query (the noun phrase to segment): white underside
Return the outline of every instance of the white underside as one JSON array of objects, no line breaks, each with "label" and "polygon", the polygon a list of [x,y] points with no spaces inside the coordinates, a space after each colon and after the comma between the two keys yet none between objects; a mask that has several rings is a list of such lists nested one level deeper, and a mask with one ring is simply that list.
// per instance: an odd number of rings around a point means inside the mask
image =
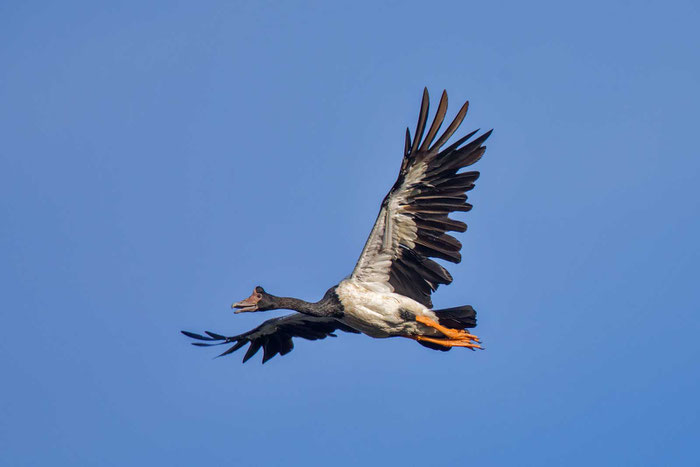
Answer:
[{"label": "white underside", "polygon": [[400,310],[405,310],[417,316],[425,316],[437,322],[437,316],[428,308],[416,301],[396,293],[384,291],[378,291],[369,284],[363,284],[352,277],[341,282],[337,287],[336,292],[344,308],[344,315],[341,321],[363,333],[376,338],[395,336],[440,335],[438,331],[417,322],[413,319],[407,319],[401,316]]}]

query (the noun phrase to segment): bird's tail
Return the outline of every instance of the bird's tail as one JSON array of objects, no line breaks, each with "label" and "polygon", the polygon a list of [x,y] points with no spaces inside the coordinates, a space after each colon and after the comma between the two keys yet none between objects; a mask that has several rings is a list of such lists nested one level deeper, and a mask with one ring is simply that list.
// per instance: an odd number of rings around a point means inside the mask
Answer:
[{"label": "bird's tail", "polygon": [[477,326],[476,313],[473,307],[469,305],[456,307],[437,310],[432,310],[438,318],[440,324],[448,328],[457,329],[473,328]]}]

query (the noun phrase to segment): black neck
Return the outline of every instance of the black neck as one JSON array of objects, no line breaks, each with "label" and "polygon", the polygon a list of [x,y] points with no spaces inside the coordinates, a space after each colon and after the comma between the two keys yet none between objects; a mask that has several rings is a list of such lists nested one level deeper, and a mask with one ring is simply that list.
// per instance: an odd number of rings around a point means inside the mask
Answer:
[{"label": "black neck", "polygon": [[291,297],[275,297],[275,304],[276,308],[281,309],[287,309],[297,311],[301,313],[312,315],[319,315],[318,310],[318,302],[314,303]]},{"label": "black neck", "polygon": [[342,307],[335,293],[335,287],[326,292],[322,299],[317,302],[307,302],[303,300],[291,297],[278,297],[267,294],[273,299],[274,305],[276,309],[287,309],[296,311],[308,315],[320,317],[338,317],[343,315]]}]

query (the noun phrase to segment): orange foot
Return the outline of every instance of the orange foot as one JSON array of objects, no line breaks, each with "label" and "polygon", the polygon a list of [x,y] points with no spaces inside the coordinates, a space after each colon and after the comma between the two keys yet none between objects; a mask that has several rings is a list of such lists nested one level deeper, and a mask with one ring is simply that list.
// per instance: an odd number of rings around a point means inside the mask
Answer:
[{"label": "orange foot", "polygon": [[483,349],[478,343],[480,342],[478,337],[463,330],[447,328],[429,318],[422,316],[417,316],[416,321],[427,326],[435,329],[442,333],[447,338],[438,338],[423,336],[414,337],[415,340],[429,342],[449,347],[465,347],[475,349]]}]

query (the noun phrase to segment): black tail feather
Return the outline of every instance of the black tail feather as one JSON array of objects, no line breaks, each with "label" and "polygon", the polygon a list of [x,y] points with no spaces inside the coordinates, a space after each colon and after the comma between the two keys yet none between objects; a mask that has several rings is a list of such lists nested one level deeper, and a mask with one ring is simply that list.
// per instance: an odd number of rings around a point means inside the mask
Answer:
[{"label": "black tail feather", "polygon": [[469,305],[437,310],[432,310],[437,316],[440,324],[449,328],[458,329],[473,328],[477,326],[476,311]]}]

